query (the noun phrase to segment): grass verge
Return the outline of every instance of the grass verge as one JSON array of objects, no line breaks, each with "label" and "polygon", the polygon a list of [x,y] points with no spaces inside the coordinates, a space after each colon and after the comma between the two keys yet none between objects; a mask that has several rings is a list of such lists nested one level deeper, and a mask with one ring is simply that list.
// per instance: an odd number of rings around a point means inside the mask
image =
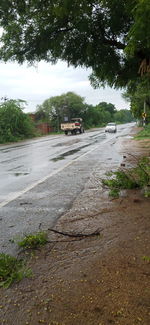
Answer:
[{"label": "grass verge", "polygon": [[[0,287],[8,288],[13,282],[17,282],[22,280],[22,279],[26,277],[31,277],[32,273],[31,269],[26,268],[25,265],[25,260],[23,259],[19,259],[7,254],[1,253],[0,254]],[[18,242],[18,246],[25,249],[35,249],[46,244],[47,242],[47,233],[42,231],[35,234],[31,234],[27,235],[21,240]]]},{"label": "grass verge", "polygon": [[134,139],[139,140],[145,139],[149,138],[150,140],[150,124],[146,125],[148,126],[144,126],[146,127],[138,133],[134,138]]},{"label": "grass verge", "polygon": [[25,263],[22,259],[18,259],[10,255],[9,255],[2,253],[0,255],[0,286],[3,287],[8,288],[13,282],[17,281],[17,282],[22,280],[22,279],[26,277],[30,277],[32,274],[31,270],[26,268],[25,267]]}]

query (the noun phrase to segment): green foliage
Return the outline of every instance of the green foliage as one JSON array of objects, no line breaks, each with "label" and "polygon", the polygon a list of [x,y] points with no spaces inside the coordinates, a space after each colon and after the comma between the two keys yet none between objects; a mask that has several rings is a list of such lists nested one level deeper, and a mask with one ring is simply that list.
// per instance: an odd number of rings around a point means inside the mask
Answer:
[{"label": "green foliage", "polygon": [[22,111],[24,101],[20,100],[7,100],[0,104],[0,143],[3,143],[16,141],[34,136],[35,132],[33,123],[29,116]]},{"label": "green foliage", "polygon": [[36,117],[37,120],[41,117],[43,121],[50,122],[51,124],[55,129],[55,130],[59,130],[60,124],[62,122],[64,122],[64,118],[67,117],[70,122],[71,117],[72,118],[77,117],[82,117],[82,115],[85,109],[84,98],[72,92],[68,92],[68,93],[58,96],[52,97],[44,101],[41,105],[37,106]]},{"label": "green foliage", "polygon": [[[86,110],[83,112],[82,117],[84,122],[85,128],[98,127],[106,125],[111,120],[111,116],[110,112],[109,112],[103,107],[99,106],[100,104],[96,106],[95,107],[91,105],[86,105]],[[106,105],[108,104],[106,103],[105,103]]]},{"label": "green foliage", "polygon": [[18,242],[19,247],[21,247],[27,249],[34,249],[44,245],[47,243],[47,233],[43,232],[39,232],[35,234],[30,234],[25,236],[22,240]]},{"label": "green foliage", "polygon": [[150,139],[150,124],[149,124],[147,125],[146,125],[144,129],[139,132],[134,138],[138,140],[142,139],[146,139],[146,138]]},{"label": "green foliage", "polygon": [[119,196],[119,189],[114,188],[109,191],[109,196],[111,196],[113,198],[118,198]]},{"label": "green foliage", "polygon": [[[138,0],[92,0],[94,1],[80,0],[73,1],[67,0],[63,1],[53,0],[23,1],[13,0],[10,11],[10,0],[6,0],[0,2],[0,25],[3,29],[3,34],[1,38],[1,42],[0,57],[7,62],[9,59],[16,60],[20,63],[27,61],[31,63],[42,60],[54,63],[59,59],[64,60],[75,66],[83,66],[86,68],[91,68],[93,72],[93,83],[103,84],[107,83],[111,86],[120,87],[124,87],[130,79],[137,80],[139,65],[144,56],[149,55],[150,44],[149,43],[149,14],[150,10],[148,0],[136,1]],[[128,51],[124,52],[127,45],[129,46]]]},{"label": "green foliage", "polygon": [[128,176],[125,172],[121,170],[119,171],[114,172],[113,177],[115,176],[116,177],[111,179],[105,180],[103,180],[103,184],[108,186],[109,188],[114,189],[112,188],[119,189],[131,189],[139,186],[138,185],[129,175]]},{"label": "green foliage", "polygon": [[[30,269],[25,268],[25,263],[23,259],[18,259],[12,256],[2,253],[0,255],[0,286],[8,288],[14,281],[19,281],[23,279],[24,277],[28,277],[32,275],[32,273]],[[35,249],[46,244],[47,242],[47,235],[46,233],[41,231],[35,234],[26,235],[23,239],[18,242],[19,247],[26,249]]]},{"label": "green foliage", "polygon": [[141,159],[140,160],[137,166],[138,167],[136,167],[132,170],[132,174],[131,175],[135,178],[137,183],[141,188],[145,186],[150,185],[149,182],[150,184],[150,159],[148,157],[144,157]]},{"label": "green foliage", "polygon": [[130,111],[125,110],[121,110],[117,112],[116,108],[113,104],[104,102],[100,102],[99,104],[95,106],[86,104],[84,101],[84,98],[72,92],[68,92],[59,96],[52,97],[44,101],[41,105],[37,106],[36,116],[36,123],[40,122],[38,121],[49,122],[54,129],[58,131],[62,122],[64,122],[64,118],[67,117],[69,121],[75,117],[81,117],[84,122],[84,128],[88,129],[88,128],[104,126],[111,121],[119,121],[119,123],[124,123],[129,122],[133,119]]},{"label": "green foliage", "polygon": [[150,15],[150,1],[148,0],[137,0],[134,8],[133,13],[134,24],[131,25],[128,35],[128,44],[126,48],[126,52],[130,55],[134,56],[136,52],[137,53],[141,51],[144,53],[142,54],[149,55],[150,53],[150,31],[149,27]]},{"label": "green foliage", "polygon": [[0,286],[3,287],[8,288],[14,281],[18,281],[17,282],[21,280],[25,277],[27,277],[31,276],[31,272],[29,269],[25,269],[25,266],[24,261],[3,253],[0,253]]},{"label": "green foliage", "polygon": [[138,77],[136,81],[132,81],[132,80],[129,82],[128,83],[126,91],[123,95],[123,96],[126,100],[130,101],[131,111],[134,117],[140,119],[138,120],[142,120],[142,114],[144,111],[144,103],[145,101],[146,115],[147,113],[146,121],[150,121],[150,80],[149,76],[141,76],[143,77]]},{"label": "green foliage", "polygon": [[129,110],[124,109],[120,110],[116,112],[115,112],[113,117],[114,121],[116,121],[120,123],[128,123],[134,120],[133,116],[130,110]]},{"label": "green foliage", "polygon": [[101,111],[106,111],[110,113],[111,117],[113,116],[116,111],[116,108],[113,104],[104,102],[100,102],[96,107],[99,109],[103,110]]},{"label": "green foliage", "polygon": [[126,170],[121,170],[114,172],[107,176],[110,178],[104,179],[102,180],[102,184],[106,186],[110,189],[109,195],[114,197],[118,195],[120,191],[120,190],[124,189],[143,188],[145,193],[145,197],[148,197],[147,192],[147,188],[150,184],[150,162],[149,158],[145,157],[141,158],[143,159],[140,159],[136,167]]},{"label": "green foliage", "polygon": [[148,256],[143,256],[143,260],[147,262],[150,262],[150,257]]}]

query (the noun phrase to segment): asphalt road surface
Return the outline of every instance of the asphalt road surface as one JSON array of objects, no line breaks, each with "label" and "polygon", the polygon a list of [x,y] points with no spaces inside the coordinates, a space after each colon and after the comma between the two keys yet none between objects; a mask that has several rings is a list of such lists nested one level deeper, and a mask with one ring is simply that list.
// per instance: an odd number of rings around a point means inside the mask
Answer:
[{"label": "asphalt road surface", "polygon": [[116,134],[105,134],[104,129],[98,129],[79,135],[52,135],[9,145],[1,145],[0,148],[0,252],[11,253],[16,253],[18,247],[11,241],[28,233],[38,231],[40,225],[42,225],[42,229],[46,229],[55,225],[58,219],[71,205],[73,201],[83,189],[91,174],[95,169],[98,163],[104,172],[106,162],[110,164],[121,161],[121,157],[114,148],[121,137],[128,137],[133,124],[120,125]]}]

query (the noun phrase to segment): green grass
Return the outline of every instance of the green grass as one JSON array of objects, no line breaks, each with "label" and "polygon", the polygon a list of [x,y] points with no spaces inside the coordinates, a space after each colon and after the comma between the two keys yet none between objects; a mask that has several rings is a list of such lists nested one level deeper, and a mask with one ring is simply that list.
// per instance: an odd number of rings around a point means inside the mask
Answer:
[{"label": "green grass", "polygon": [[[1,253],[0,256],[0,286],[3,287],[8,288],[12,283],[16,281],[17,282],[21,280],[25,277],[28,277],[32,275],[32,271],[29,269],[25,268],[25,262],[23,259],[19,259],[7,254]],[[35,249],[46,244],[47,242],[47,233],[43,231],[42,231],[35,234],[31,234],[27,235],[21,240],[18,242],[18,246],[25,249]]]},{"label": "green grass", "polygon": [[13,282],[17,281],[17,282],[22,280],[24,277],[28,277],[31,276],[32,273],[30,269],[27,269],[26,270],[24,261],[22,259],[18,259],[10,255],[4,254],[5,253],[0,253],[0,286],[3,287],[8,288]]},{"label": "green grass", "polygon": [[[23,259],[19,259],[7,254],[1,253],[0,256],[0,286],[3,287],[8,288],[12,283],[16,281],[17,282],[21,280],[25,277],[28,277],[32,275],[32,271],[29,269],[25,268],[25,262]],[[27,235],[21,240],[18,242],[18,246],[25,249],[35,249],[46,244],[47,242],[47,233],[42,231],[35,234],[31,234]]]},{"label": "green grass", "polygon": [[148,126],[144,126],[146,127],[138,133],[134,138],[138,140],[146,139],[149,138],[150,140],[150,124],[146,125]]},{"label": "green grass", "polygon": [[21,247],[25,249],[35,249],[46,244],[47,242],[47,233],[42,231],[40,232],[39,232],[35,234],[30,234],[25,236],[22,240],[18,242],[19,247]]},{"label": "green grass", "polygon": [[143,256],[143,260],[147,262],[150,262],[150,257],[148,256]]}]

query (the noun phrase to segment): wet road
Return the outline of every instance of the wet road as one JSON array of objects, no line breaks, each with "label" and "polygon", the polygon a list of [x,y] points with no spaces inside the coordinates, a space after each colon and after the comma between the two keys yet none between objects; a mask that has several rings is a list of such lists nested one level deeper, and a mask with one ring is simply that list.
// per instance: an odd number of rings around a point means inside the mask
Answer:
[{"label": "wet road", "polygon": [[[91,173],[100,159],[104,164],[106,156],[110,156],[111,145],[116,142],[121,137],[128,136],[133,124],[119,125],[118,130],[116,134],[105,134],[104,129],[99,129],[79,135],[72,136],[58,135],[45,137],[4,146],[0,146],[0,227],[0,235],[1,251],[8,251],[12,250],[8,242],[15,236],[31,231],[36,231],[41,223],[45,228],[48,225],[54,225],[59,217],[63,214],[83,188]],[[119,160],[119,156],[113,154],[114,158]]]}]

